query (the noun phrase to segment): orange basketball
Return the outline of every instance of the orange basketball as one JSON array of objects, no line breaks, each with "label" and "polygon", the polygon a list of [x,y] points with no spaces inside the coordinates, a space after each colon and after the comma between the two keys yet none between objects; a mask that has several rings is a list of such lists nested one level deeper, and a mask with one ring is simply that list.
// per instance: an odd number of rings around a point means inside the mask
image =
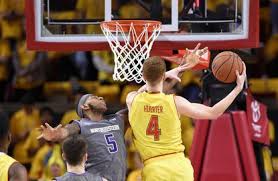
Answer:
[{"label": "orange basketball", "polygon": [[220,81],[226,83],[230,83],[235,82],[237,78],[236,75],[236,70],[238,70],[240,74],[242,73],[243,69],[243,63],[240,57],[236,53],[229,51],[225,51],[220,53],[214,58],[214,59],[212,63],[212,71],[214,76]]}]

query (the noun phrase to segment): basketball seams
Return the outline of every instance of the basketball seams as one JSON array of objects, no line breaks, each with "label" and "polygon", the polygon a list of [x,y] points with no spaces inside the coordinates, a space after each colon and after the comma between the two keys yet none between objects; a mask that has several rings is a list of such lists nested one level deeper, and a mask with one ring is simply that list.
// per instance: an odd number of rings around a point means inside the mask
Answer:
[{"label": "basketball seams", "polygon": [[232,71],[233,69],[234,71],[234,66],[233,68],[234,65],[235,57],[236,56],[232,55],[233,61],[229,72],[225,80],[224,79],[224,83],[229,77]]},{"label": "basketball seams", "polygon": [[[212,67],[211,67],[213,74],[215,77],[217,79],[222,82],[226,83],[230,83],[236,80],[237,77],[236,76],[235,71],[238,70],[241,74],[243,70],[243,66],[241,58],[235,53],[227,51],[225,52],[223,52],[219,54],[221,56],[216,56],[213,61],[212,63]],[[224,64],[227,63],[228,61],[228,64]],[[223,55],[222,53],[223,53],[225,54]]]},{"label": "basketball seams", "polygon": [[[215,73],[215,75],[216,77],[218,72],[224,64],[228,62],[228,61],[232,55],[229,55],[228,59],[225,60],[218,68]],[[219,58],[215,59],[218,60],[218,59]]]}]

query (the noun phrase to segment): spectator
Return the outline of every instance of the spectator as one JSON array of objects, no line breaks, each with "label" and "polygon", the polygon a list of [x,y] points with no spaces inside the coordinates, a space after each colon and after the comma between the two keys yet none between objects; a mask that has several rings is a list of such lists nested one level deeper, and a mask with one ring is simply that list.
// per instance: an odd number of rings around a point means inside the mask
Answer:
[{"label": "spectator", "polygon": [[24,15],[25,1],[23,0],[1,0],[0,7],[0,15],[1,25],[2,39],[6,39],[10,40],[10,44],[13,50],[15,48],[16,42],[22,35],[23,33],[23,19]]},{"label": "spectator", "polygon": [[61,153],[61,149],[60,145],[57,144],[55,145],[54,146],[50,156],[49,159],[46,159],[44,170],[44,172],[41,180],[46,181],[50,181],[54,179],[52,178],[58,177],[64,174],[66,170],[64,161],[63,160]]},{"label": "spectator", "polygon": [[[76,112],[76,109],[72,109],[68,111],[64,113],[64,114],[61,120],[61,124],[64,125],[68,124],[70,121],[80,119]],[[78,88],[74,90],[73,89],[74,99],[74,103],[75,101],[74,105],[76,105],[81,97],[82,95],[86,94],[86,90],[81,87]],[[44,125],[43,123],[42,125]]]},{"label": "spectator", "polygon": [[51,142],[46,142],[46,144],[45,144],[40,148],[39,149],[35,155],[31,165],[31,170],[30,168],[29,176],[30,180],[34,181],[40,179],[42,176],[45,164],[44,165],[44,160],[51,151],[52,153],[53,144],[49,143]]},{"label": "spectator", "polygon": [[278,0],[271,0],[271,11],[272,27],[272,34],[277,34],[278,32]]},{"label": "spectator", "polygon": [[119,14],[120,18],[125,19],[137,19],[139,18],[144,19],[148,19],[150,18],[150,14],[149,13],[151,10],[151,6],[147,3],[145,3],[141,1],[140,2],[139,1],[140,5],[134,0],[130,0],[132,1],[127,1],[126,3],[122,4],[119,10]]},{"label": "spectator", "polygon": [[45,62],[46,58],[43,53],[39,52],[29,51],[26,48],[26,43],[27,42],[23,41],[18,44],[18,48],[17,52],[13,55],[13,64],[15,72],[13,80],[13,84],[14,90],[13,99],[14,101],[18,101],[20,97],[24,96],[27,92],[31,92],[32,96],[37,100],[42,100],[42,96],[43,86],[46,77],[45,72]]},{"label": "spectator", "polygon": [[10,70],[9,71],[9,66],[8,66],[10,62],[11,58],[11,52],[8,41],[6,40],[0,40],[0,102],[4,101],[4,99],[8,82]]},{"label": "spectator", "polygon": [[67,167],[67,173],[64,175],[55,179],[58,181],[88,181],[86,180],[102,181],[107,180],[98,176],[85,171],[85,163],[87,160],[87,150],[88,146],[86,140],[80,135],[75,135],[65,139],[62,146],[63,153],[63,157],[66,161]]},{"label": "spectator", "polygon": [[[94,19],[99,21],[104,20],[104,16],[105,14],[104,9],[105,11],[105,5],[104,1],[94,0],[78,0],[77,3],[76,8],[79,13],[81,17],[82,20],[82,18],[87,19]],[[100,26],[91,25],[87,25],[85,30],[86,31],[81,33],[92,34],[102,34],[102,32]]]},{"label": "spectator", "polygon": [[[40,139],[39,141],[37,138],[40,134],[39,130],[36,128],[34,128],[30,133],[27,138],[24,144],[24,149],[21,151],[25,151],[26,149],[28,157],[33,161],[33,159],[37,151],[45,144],[44,140]],[[47,107],[43,107],[40,111],[40,120],[41,120],[40,124],[43,124],[48,123],[49,125],[56,126],[54,118],[54,112],[51,108]]]},{"label": "spectator", "polygon": [[22,107],[16,112],[12,115],[11,120],[11,131],[13,138],[13,143],[15,147],[14,150],[13,154],[14,158],[18,160],[19,162],[23,164],[28,168],[29,168],[31,160],[30,159],[27,154],[27,152],[24,148],[25,139],[27,138],[31,130],[37,127],[39,127],[40,124],[39,119],[39,111],[34,105],[34,98],[32,94],[26,94],[22,99]]},{"label": "spectator", "polygon": [[114,58],[112,52],[106,51],[95,51],[93,52],[92,53],[92,61],[94,65],[98,71],[98,78],[99,82],[104,83],[110,83],[113,81],[112,77],[114,66]]}]

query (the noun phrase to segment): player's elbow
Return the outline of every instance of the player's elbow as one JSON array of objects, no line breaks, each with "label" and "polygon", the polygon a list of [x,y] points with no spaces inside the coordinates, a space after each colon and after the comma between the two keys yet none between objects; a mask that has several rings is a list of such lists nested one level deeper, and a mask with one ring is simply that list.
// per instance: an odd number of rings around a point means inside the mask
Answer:
[{"label": "player's elbow", "polygon": [[210,117],[209,115],[210,119],[209,117],[210,120],[214,120],[220,117],[223,113],[219,112],[216,112],[212,111],[211,113],[210,111]]},{"label": "player's elbow", "polygon": [[213,114],[210,119],[214,120],[219,118],[222,114]]}]

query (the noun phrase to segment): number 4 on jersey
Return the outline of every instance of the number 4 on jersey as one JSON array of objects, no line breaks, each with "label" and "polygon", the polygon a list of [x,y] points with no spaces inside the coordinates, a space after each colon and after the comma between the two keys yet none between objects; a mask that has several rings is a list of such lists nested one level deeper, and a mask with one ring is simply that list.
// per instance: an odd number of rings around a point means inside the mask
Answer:
[{"label": "number 4 on jersey", "polygon": [[153,135],[154,137],[154,141],[159,141],[159,138],[161,134],[161,130],[159,129],[158,120],[158,116],[156,115],[152,115],[148,124],[148,126],[146,130],[146,135],[151,136],[149,135]]}]

